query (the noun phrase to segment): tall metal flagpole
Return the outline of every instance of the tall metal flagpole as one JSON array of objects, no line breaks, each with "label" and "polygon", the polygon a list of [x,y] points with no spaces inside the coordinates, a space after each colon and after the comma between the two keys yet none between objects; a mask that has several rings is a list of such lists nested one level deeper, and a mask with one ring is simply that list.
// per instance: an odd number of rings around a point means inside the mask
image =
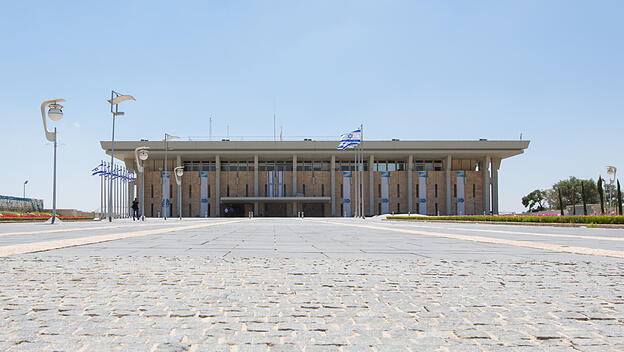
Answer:
[{"label": "tall metal flagpole", "polygon": [[354,161],[353,176],[352,178],[354,186],[354,194],[355,198],[354,211],[354,217],[357,217],[357,206],[358,202],[357,183],[357,144],[354,149]]},{"label": "tall metal flagpole", "polygon": [[363,137],[363,124],[361,124],[360,131],[361,131],[360,150],[360,160],[359,171],[360,175],[359,179],[360,181],[360,185],[358,186],[360,190],[360,217],[364,219],[364,212],[363,179],[363,175],[364,167],[363,162],[364,158],[363,145],[364,138]]}]

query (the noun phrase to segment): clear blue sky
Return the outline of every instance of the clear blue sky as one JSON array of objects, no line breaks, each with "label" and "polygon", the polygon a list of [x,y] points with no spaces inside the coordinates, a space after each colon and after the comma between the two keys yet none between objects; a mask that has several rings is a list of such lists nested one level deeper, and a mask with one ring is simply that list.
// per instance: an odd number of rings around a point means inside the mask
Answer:
[{"label": "clear blue sky", "polygon": [[621,137],[624,125],[624,1],[357,1],[258,1],[192,2],[150,1],[60,2],[12,1],[4,3],[0,16],[2,52],[0,59],[0,94],[3,98],[0,137],[3,160],[0,195],[21,195],[23,181],[28,178],[27,195],[44,199],[46,206],[51,206],[52,147],[45,141],[38,107],[44,99],[66,98],[65,117],[58,125],[60,133],[58,207],[94,210],[99,204],[98,181],[88,173],[104,156],[98,141],[110,139],[111,119],[106,100],[112,88],[135,96],[138,101],[124,104],[125,117],[119,118],[115,134],[119,140],[161,139],[164,132],[183,136],[208,136],[208,116],[214,116],[213,135],[225,135],[228,124],[232,136],[272,136],[272,118],[274,110],[286,136],[337,136],[363,122],[367,139],[518,139],[520,134],[533,142],[524,155],[504,160],[500,169],[501,210],[522,210],[520,198],[533,189],[550,187],[557,180],[571,176],[597,178],[610,163],[624,172]]}]

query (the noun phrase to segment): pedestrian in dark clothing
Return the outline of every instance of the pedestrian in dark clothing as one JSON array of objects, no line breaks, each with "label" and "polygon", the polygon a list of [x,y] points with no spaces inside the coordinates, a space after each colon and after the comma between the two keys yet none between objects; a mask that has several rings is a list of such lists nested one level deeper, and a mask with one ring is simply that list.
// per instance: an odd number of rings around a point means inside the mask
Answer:
[{"label": "pedestrian in dark clothing", "polygon": [[134,198],[136,199],[132,202],[133,216],[133,221],[134,221],[136,217],[136,220],[140,220],[139,213],[139,202],[137,198]]}]

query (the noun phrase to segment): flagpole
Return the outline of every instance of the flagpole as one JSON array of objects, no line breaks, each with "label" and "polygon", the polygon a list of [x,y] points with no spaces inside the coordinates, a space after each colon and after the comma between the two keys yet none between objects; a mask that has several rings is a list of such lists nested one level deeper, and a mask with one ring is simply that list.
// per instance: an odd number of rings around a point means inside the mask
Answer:
[{"label": "flagpole", "polygon": [[354,195],[355,201],[354,212],[353,216],[357,218],[357,205],[358,201],[357,184],[357,169],[356,171],[357,163],[357,145],[354,149],[354,160],[353,177],[352,179],[355,187],[354,188],[355,193]]},{"label": "flagpole", "polygon": [[364,166],[363,162],[364,156],[363,146],[364,138],[363,129],[363,125],[362,123],[360,129],[361,133],[360,152],[360,168],[359,166],[360,178],[359,176],[360,184],[359,188],[360,190],[360,217],[364,219],[364,209],[363,180],[363,176]]}]

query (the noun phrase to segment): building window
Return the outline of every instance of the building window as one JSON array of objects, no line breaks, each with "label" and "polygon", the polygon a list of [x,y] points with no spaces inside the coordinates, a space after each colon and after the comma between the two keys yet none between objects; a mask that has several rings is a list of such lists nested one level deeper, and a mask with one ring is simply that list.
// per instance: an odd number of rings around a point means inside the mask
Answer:
[{"label": "building window", "polygon": [[286,196],[287,192],[287,184],[283,184],[283,196]]},{"label": "building window", "polygon": [[172,198],[173,194],[172,189],[172,184],[170,184],[169,193],[169,198]]},{"label": "building window", "polygon": [[304,197],[306,193],[306,186],[304,183],[302,186],[302,190]]},{"label": "building window", "polygon": [[324,184],[322,184],[321,187],[321,196],[324,196]]},{"label": "building window", "polygon": [[378,215],[381,215],[382,213],[381,207],[381,203],[379,203],[378,206]]},{"label": "building window", "polygon": [[210,203],[208,203],[207,208],[207,216],[210,216]]},{"label": "building window", "polygon": [[381,198],[381,184],[378,184],[378,197]]},{"label": "building window", "polygon": [[416,184],[416,197],[417,199],[421,198],[419,196],[419,184]]},{"label": "building window", "polygon": [[155,186],[151,185],[151,198],[155,197],[154,196],[154,187]]},{"label": "building window", "polygon": [[245,192],[245,196],[248,197],[249,195],[248,188],[248,184],[246,184]]},{"label": "building window", "polygon": [[400,213],[400,203],[397,203],[397,213]]},{"label": "building window", "polygon": [[340,197],[343,198],[344,198],[344,189],[343,185],[340,185]]},{"label": "building window", "polygon": [[474,183],[472,186],[472,197],[475,198],[476,198],[476,186]]},{"label": "building window", "polygon": [[344,216],[345,215],[344,212],[344,204],[341,204],[341,215]]},{"label": "building window", "polygon": [[264,190],[265,196],[268,196],[268,191],[267,193],[268,189],[268,185],[266,184],[264,184]]},{"label": "building window", "polygon": [[208,185],[207,192],[207,197],[210,198],[211,196],[211,189],[210,185]]},{"label": "building window", "polygon": [[457,184],[454,184],[454,197],[457,198]]},{"label": "building window", "polygon": [[190,217],[192,216],[192,212],[191,205],[189,202],[188,209],[188,216]]},{"label": "building window", "polygon": [[229,197],[230,195],[230,187],[228,184],[226,187],[226,196]]},{"label": "building window", "polygon": [[154,204],[152,203],[150,207],[150,213],[152,214],[150,214],[153,218],[154,214],[153,208]]},{"label": "building window", "polygon": [[438,208],[438,203],[435,203],[435,214],[433,215],[439,215]]},{"label": "building window", "polygon": [[435,198],[439,197],[438,196],[438,186],[439,185],[435,184],[434,189]]},{"label": "building window", "polygon": [[400,196],[400,184],[395,185],[397,186],[397,200]]}]

